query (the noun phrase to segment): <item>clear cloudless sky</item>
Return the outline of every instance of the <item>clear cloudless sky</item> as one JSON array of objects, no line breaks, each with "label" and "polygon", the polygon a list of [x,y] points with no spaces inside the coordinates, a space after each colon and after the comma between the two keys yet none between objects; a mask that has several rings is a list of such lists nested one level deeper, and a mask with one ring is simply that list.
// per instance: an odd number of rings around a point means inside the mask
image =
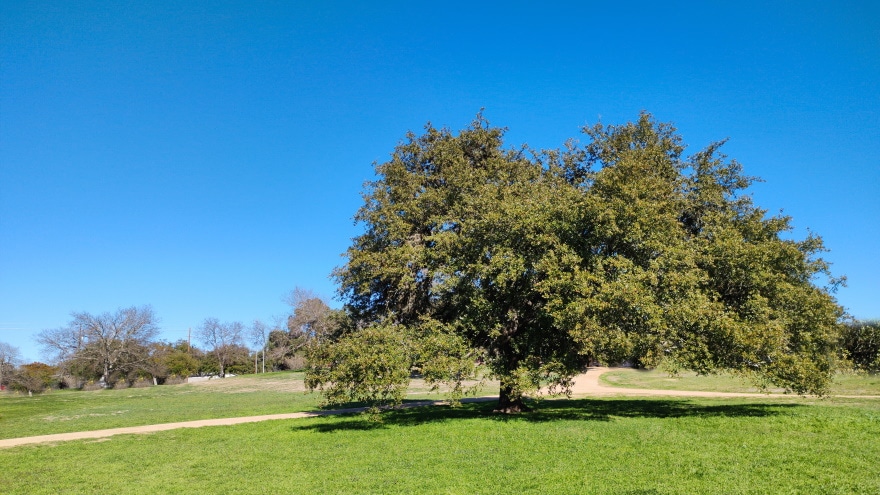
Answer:
[{"label": "clear cloudless sky", "polygon": [[687,2],[550,2],[116,1],[0,2],[0,340],[19,347],[25,360],[45,359],[34,339],[39,330],[65,326],[73,310],[100,313],[150,303],[161,320],[163,340],[181,339],[208,317],[248,323],[286,313],[281,297],[297,285],[332,300],[336,289],[329,275],[360,228],[352,222],[364,183],[409,130],[420,131],[426,122],[459,130],[482,108],[492,124],[508,127],[507,144],[557,147],[589,123],[621,124],[636,119],[642,109],[677,126],[692,153],[716,140],[730,138],[723,150],[765,181],[750,189],[758,206],[793,216],[793,238],[803,238],[809,229],[824,237],[835,274],[848,276],[848,286],[837,293],[838,300],[855,318],[880,318],[880,1]]}]

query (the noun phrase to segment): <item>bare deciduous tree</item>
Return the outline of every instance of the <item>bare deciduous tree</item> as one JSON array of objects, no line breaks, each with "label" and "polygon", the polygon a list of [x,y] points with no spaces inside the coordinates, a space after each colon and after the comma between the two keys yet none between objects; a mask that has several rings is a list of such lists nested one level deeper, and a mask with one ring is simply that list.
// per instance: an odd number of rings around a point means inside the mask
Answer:
[{"label": "bare deciduous tree", "polygon": [[9,344],[4,342],[0,342],[0,385],[6,385],[14,369],[20,358],[20,352],[18,348]]},{"label": "bare deciduous tree", "polygon": [[38,335],[38,341],[48,353],[54,355],[55,359],[65,368],[75,367],[79,368],[90,367],[100,371],[103,383],[110,384],[116,374],[126,374],[146,362],[149,357],[148,346],[158,333],[157,319],[151,306],[133,307],[119,309],[114,313],[106,312],[97,316],[86,312],[72,312],[72,321],[64,328],[44,330]]},{"label": "bare deciduous tree", "polygon": [[233,355],[235,350],[235,346],[240,346],[242,341],[242,335],[244,327],[241,322],[225,322],[221,323],[217,318],[206,318],[198,330],[198,334],[202,342],[209,347],[218,361],[220,370],[220,376],[225,378],[225,369]]},{"label": "bare deciduous tree", "polygon": [[[249,333],[251,341],[258,353],[262,353],[262,372],[265,373],[265,356],[268,334],[268,328],[261,320],[257,319],[253,323]],[[257,371],[257,362],[255,356],[255,374]]]},{"label": "bare deciduous tree", "polygon": [[283,299],[291,307],[292,312],[287,321],[287,326],[291,337],[295,338],[299,336],[305,337],[305,340],[316,337],[320,337],[333,330],[335,326],[330,318],[333,311],[321,298],[311,291],[297,287]]},{"label": "bare deciduous tree", "polygon": [[304,358],[302,352],[309,342],[316,340],[322,340],[339,330],[339,321],[335,316],[337,312],[333,310],[313,291],[297,287],[281,299],[290,307],[289,315],[278,319],[269,333],[266,350],[270,362],[283,369],[291,369],[302,365]]}]

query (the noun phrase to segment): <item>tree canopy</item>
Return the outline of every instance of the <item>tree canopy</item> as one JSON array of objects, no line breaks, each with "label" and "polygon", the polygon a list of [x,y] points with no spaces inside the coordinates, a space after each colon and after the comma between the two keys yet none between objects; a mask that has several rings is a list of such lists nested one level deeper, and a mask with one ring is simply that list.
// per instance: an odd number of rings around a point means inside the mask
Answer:
[{"label": "tree canopy", "polygon": [[0,387],[6,386],[21,356],[19,349],[16,347],[4,342],[0,342]]},{"label": "tree canopy", "polygon": [[[364,204],[354,218],[365,227],[346,252],[347,263],[333,272],[353,323],[316,344],[306,381],[337,403],[342,397],[374,398],[380,403],[399,401],[399,396],[374,383],[367,396],[340,393],[363,386],[364,380],[396,383],[416,370],[431,380],[461,384],[480,361],[501,384],[499,410],[510,412],[523,409],[522,397],[548,382],[564,391],[573,376],[593,362],[653,365],[660,362],[705,373],[730,370],[801,393],[822,393],[831,373],[836,333],[843,311],[831,295],[841,280],[833,278],[819,254],[824,250],[821,238],[812,234],[800,241],[788,239],[792,219],[783,215],[769,216],[744,192],[756,179],[743,174],[740,164],[720,153],[721,141],[687,157],[676,129],[644,112],[635,123],[584,127],[585,143],[570,141],[561,149],[541,151],[504,147],[504,129],[491,126],[481,115],[458,134],[428,125],[422,135],[408,134],[386,162],[376,166],[377,179],[365,187]],[[361,375],[383,370],[380,377]]]},{"label": "tree canopy", "polygon": [[58,362],[64,363],[66,367],[82,370],[91,370],[97,373],[105,384],[110,384],[120,377],[143,366],[149,358],[149,345],[158,333],[158,322],[151,306],[133,307],[121,308],[114,313],[106,312],[97,316],[86,312],[74,312],[70,323],[65,327],[56,329],[44,330],[38,335],[38,341],[48,353],[53,354]]},{"label": "tree canopy", "polygon": [[227,365],[234,360],[235,356],[243,351],[242,341],[244,329],[244,325],[240,322],[236,321],[232,322],[221,322],[216,318],[210,317],[205,319],[197,331],[198,335],[204,343],[211,349],[210,351],[217,362],[220,376],[225,377],[227,370]]}]

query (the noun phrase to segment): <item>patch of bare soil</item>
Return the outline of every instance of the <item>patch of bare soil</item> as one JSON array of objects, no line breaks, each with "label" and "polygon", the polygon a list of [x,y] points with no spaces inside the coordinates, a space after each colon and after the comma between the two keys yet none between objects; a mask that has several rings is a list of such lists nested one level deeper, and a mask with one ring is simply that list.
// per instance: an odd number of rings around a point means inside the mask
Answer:
[{"label": "patch of bare soil", "polygon": [[[430,393],[443,393],[448,392],[450,388],[444,385],[438,386],[436,390],[432,390],[432,386],[423,379],[417,378],[411,380],[408,389],[408,395],[418,395]],[[462,383],[463,388],[469,391],[474,389],[477,396],[482,395],[488,392],[493,393],[497,391],[499,384],[497,380],[469,380]]]},{"label": "patch of bare soil", "polygon": [[191,385],[201,388],[205,388],[224,393],[242,393],[264,391],[287,392],[303,392],[306,390],[302,378],[293,376],[270,379],[260,378],[257,376],[245,375],[240,376],[221,378],[213,378],[209,380],[192,382]]}]

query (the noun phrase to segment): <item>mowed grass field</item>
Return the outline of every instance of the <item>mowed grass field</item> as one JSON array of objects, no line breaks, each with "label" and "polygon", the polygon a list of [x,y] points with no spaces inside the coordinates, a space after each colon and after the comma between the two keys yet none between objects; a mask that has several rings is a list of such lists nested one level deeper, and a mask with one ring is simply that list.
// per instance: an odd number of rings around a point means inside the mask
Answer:
[{"label": "mowed grass field", "polygon": [[[534,412],[511,417],[491,414],[493,403],[471,403],[458,408],[430,407],[388,412],[380,424],[358,415],[272,421],[233,426],[189,429],[0,450],[0,493],[19,494],[62,493],[203,493],[207,494],[268,493],[502,493],[678,494],[719,493],[880,493],[880,399],[808,399],[796,397],[741,399],[637,398],[540,400]],[[158,388],[83,393],[110,397],[102,407],[119,410],[129,395],[166,393],[145,400],[159,417],[155,422],[165,422],[164,402],[177,416],[207,406],[232,413],[208,417],[234,416],[314,408],[319,398],[294,390],[276,390],[295,374],[261,377],[268,384],[275,380],[275,392],[258,390],[253,380],[228,380],[219,385],[174,386],[178,394]],[[9,396],[0,398],[0,425],[6,433]],[[92,416],[93,424],[118,420],[124,414]],[[59,405],[51,414],[77,416],[87,410],[66,413]],[[69,394],[55,392],[39,398],[58,396],[77,403]]]},{"label": "mowed grass field", "polygon": [[649,494],[737,493],[880,494],[880,409],[877,402],[860,401],[806,402],[786,399],[769,401],[637,399],[543,401],[535,412],[515,417],[491,415],[492,404],[466,404],[460,408],[432,407],[390,412],[381,424],[371,423],[360,415],[274,421],[227,427],[176,430],[147,435],[118,436],[102,441],[81,441],[0,450],[0,487],[8,494],[81,493],[143,494],[148,493],[260,494],[265,493],[342,494],[354,493],[401,494],[424,493],[496,494],[541,493]]},{"label": "mowed grass field", "polygon": [[[600,378],[601,385],[616,387],[645,389],[696,391],[762,393],[755,385],[741,378],[727,374],[709,375],[698,375],[694,372],[684,371],[674,376],[662,369],[644,370],[628,368],[618,368],[603,374]],[[880,374],[868,374],[840,373],[835,376],[829,388],[828,395],[873,395],[880,396]],[[781,393],[780,389],[769,389],[770,393]]]},{"label": "mowed grass field", "polygon": [[[196,420],[286,413],[318,410],[321,397],[315,393],[306,393],[302,373],[279,372],[217,379],[198,383],[118,390],[77,391],[57,390],[30,397],[18,394],[0,394],[0,439],[153,424]],[[420,380],[413,380],[407,400],[441,399],[439,394],[430,392],[430,388]],[[486,382],[486,394],[497,393],[497,382]]]},{"label": "mowed grass field", "polygon": [[317,409],[320,397],[316,394],[305,394],[301,373],[268,373],[213,380],[209,382],[118,390],[75,391],[64,390],[49,392],[33,396],[5,394],[0,396],[0,438],[9,438],[193,420],[295,412]]}]

